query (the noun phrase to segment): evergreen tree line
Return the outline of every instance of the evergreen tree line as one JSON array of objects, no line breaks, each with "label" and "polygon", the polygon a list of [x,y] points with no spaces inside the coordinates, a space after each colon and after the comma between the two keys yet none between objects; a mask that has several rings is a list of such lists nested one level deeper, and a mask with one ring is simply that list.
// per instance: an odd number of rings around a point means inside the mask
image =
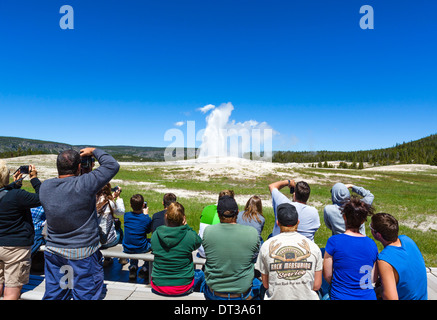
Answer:
[{"label": "evergreen tree line", "polygon": [[23,149],[20,147],[19,146],[17,150],[11,150],[0,152],[0,158],[9,158],[23,156],[32,155],[49,154],[52,153],[44,150],[33,150],[32,148],[24,149]]},{"label": "evergreen tree line", "polygon": [[[306,152],[279,151],[274,153],[273,158],[273,162],[288,163],[286,162],[309,163],[318,163],[317,167],[329,167],[326,161],[342,161],[338,167],[345,168],[354,166],[354,168],[362,168],[362,163],[367,163],[376,166],[380,165],[403,164],[428,164],[437,166],[437,133],[425,138],[407,143],[397,144],[396,146],[389,148],[363,151],[345,152],[328,151]],[[345,162],[353,162],[348,166]]]}]

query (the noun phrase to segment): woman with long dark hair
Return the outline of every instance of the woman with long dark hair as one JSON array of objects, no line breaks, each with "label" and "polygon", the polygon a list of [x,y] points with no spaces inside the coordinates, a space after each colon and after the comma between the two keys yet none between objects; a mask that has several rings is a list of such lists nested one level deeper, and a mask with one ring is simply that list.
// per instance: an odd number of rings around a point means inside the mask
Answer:
[{"label": "woman with long dark hair", "polygon": [[262,201],[260,197],[255,195],[248,199],[244,211],[238,213],[237,222],[239,224],[251,226],[255,228],[258,232],[261,242],[262,240],[261,234],[265,223],[265,219],[263,215]]},{"label": "woman with long dark hair", "polygon": [[376,281],[377,274],[374,270],[378,255],[378,250],[374,241],[370,238],[360,233],[360,227],[367,219],[367,217],[373,215],[373,208],[369,205],[357,197],[353,197],[343,205],[342,210],[343,218],[345,222],[346,230],[344,234],[339,234],[331,236],[328,240],[326,245],[323,266],[323,275],[326,281],[331,285],[330,294],[330,300],[376,300],[376,295],[372,283]]},{"label": "woman with long dark hair", "polygon": [[122,231],[120,227],[116,227],[118,220],[117,216],[122,216],[125,212],[125,208],[123,200],[120,196],[121,190],[120,186],[113,194],[112,192],[110,183],[108,183],[96,194],[96,205],[98,217],[100,233],[100,241],[102,245],[102,248],[106,248],[114,246],[121,242],[122,238]]}]

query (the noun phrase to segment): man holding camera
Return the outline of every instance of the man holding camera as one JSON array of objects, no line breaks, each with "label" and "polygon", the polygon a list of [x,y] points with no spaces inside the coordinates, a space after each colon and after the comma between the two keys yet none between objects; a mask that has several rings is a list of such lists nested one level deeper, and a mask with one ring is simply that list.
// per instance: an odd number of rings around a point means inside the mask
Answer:
[{"label": "man holding camera", "polygon": [[[307,204],[310,194],[310,186],[304,181],[295,182],[294,180],[280,180],[269,185],[269,190],[272,197],[272,202],[276,221],[277,219],[277,207],[283,203],[288,203],[293,205],[297,210],[300,222],[298,227],[297,232],[305,236],[312,241],[314,241],[314,235],[320,226],[320,220],[318,212],[316,208]],[[285,187],[288,187],[293,195],[293,200],[288,199],[280,190]],[[273,229],[272,236],[278,235],[281,232],[279,227],[276,223]]]},{"label": "man holding camera", "polygon": [[[43,182],[40,189],[40,200],[46,212],[47,226],[47,242],[45,254],[45,268],[46,290],[43,300],[67,300],[72,298],[76,300],[99,300],[103,287],[103,277],[102,255],[99,249],[100,245],[98,222],[96,208],[96,193],[116,175],[119,169],[119,164],[113,157],[101,150],[93,148],[80,149],[80,154],[74,150],[67,150],[59,154],[57,160],[58,178],[49,179]],[[99,161],[100,167],[94,170],[83,170],[82,166],[92,167],[92,162],[83,161],[93,156]]]}]

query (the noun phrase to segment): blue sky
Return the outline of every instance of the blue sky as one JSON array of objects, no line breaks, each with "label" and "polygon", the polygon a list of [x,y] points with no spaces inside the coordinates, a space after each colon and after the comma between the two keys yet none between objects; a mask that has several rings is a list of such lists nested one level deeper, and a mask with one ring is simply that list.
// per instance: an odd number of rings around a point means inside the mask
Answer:
[{"label": "blue sky", "polygon": [[[358,150],[388,147],[436,133],[437,113],[437,2],[426,0],[391,1],[385,0],[304,0],[299,1],[255,0],[248,1],[234,0],[88,1],[82,0],[42,1],[1,1],[0,9],[0,106],[3,117],[0,135],[15,136],[76,144],[107,145],[168,146],[163,134],[174,127],[185,131],[187,126],[175,127],[176,122],[196,121],[196,131],[205,127],[205,114],[195,110],[209,104],[233,103],[234,108],[230,120],[267,122],[276,132],[273,143],[273,150]],[[59,8],[66,3],[74,8],[74,30],[61,30]],[[374,30],[362,30],[359,25],[361,5],[371,5],[374,10]]]}]

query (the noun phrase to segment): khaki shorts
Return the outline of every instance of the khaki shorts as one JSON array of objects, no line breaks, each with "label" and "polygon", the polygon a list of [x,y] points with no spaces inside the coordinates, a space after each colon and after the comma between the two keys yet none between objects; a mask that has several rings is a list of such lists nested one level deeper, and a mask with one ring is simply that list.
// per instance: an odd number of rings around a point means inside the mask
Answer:
[{"label": "khaki shorts", "polygon": [[24,285],[29,282],[31,251],[31,247],[12,247],[0,246],[0,285],[3,284],[7,287],[19,287]]}]

